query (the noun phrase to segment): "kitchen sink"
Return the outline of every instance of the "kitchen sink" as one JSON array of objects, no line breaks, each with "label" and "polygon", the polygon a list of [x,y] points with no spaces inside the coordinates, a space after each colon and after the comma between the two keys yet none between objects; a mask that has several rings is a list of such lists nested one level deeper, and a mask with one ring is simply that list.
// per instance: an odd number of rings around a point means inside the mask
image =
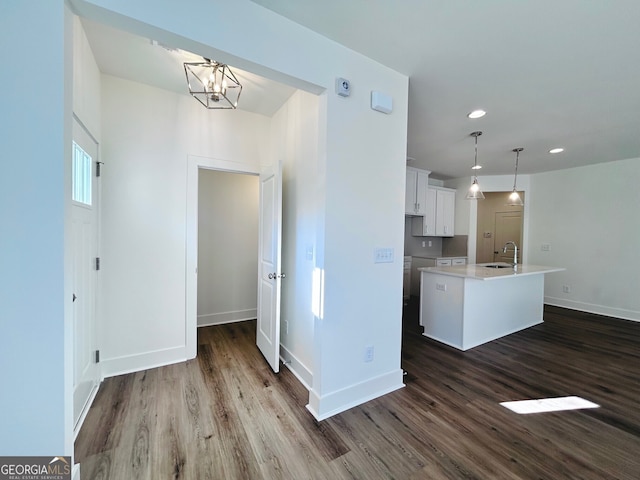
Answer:
[{"label": "kitchen sink", "polygon": [[505,263],[492,263],[490,264],[482,264],[481,266],[488,268],[513,268],[513,265]]}]

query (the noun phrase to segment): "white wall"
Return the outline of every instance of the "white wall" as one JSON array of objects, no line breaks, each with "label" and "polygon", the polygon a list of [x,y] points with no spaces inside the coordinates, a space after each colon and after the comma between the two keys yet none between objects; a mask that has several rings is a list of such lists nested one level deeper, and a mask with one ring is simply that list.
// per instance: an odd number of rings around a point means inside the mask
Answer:
[{"label": "white wall", "polygon": [[282,270],[286,275],[282,282],[281,323],[281,357],[286,361],[288,366],[310,390],[312,382],[314,322],[313,305],[313,282],[317,247],[323,240],[318,237],[320,219],[318,214],[324,181],[319,161],[318,142],[319,128],[318,124],[320,97],[298,90],[272,118],[272,140],[275,158],[283,160],[283,201]]},{"label": "white wall", "polygon": [[[640,269],[640,217],[638,213],[640,194],[637,183],[640,158],[538,174],[531,177],[531,187],[536,199],[531,201],[529,263],[565,267],[567,271],[547,275],[545,282],[545,302],[574,309],[640,321],[640,297],[638,293],[638,273]],[[540,251],[543,243],[550,244],[550,251]],[[563,293],[562,285],[570,285],[570,293]]]},{"label": "white wall", "polygon": [[73,16],[73,114],[81,121],[84,126],[99,143],[101,136],[101,75],[92,52],[79,17]]},{"label": "white wall", "polygon": [[0,57],[3,67],[0,77],[0,93],[2,105],[0,199],[0,217],[2,224],[0,239],[0,335],[3,340],[0,350],[0,381],[2,388],[0,399],[0,451],[2,455],[71,455],[73,450],[71,297],[69,251],[64,239],[70,227],[70,199],[72,35],[72,18],[61,0],[48,2],[8,0],[0,3]]},{"label": "white wall", "polygon": [[237,110],[209,111],[192,98],[109,76],[102,76],[103,177],[102,272],[103,291],[101,315],[104,325],[101,341],[102,370],[105,376],[187,359],[185,348],[185,284],[187,169],[189,155],[221,159],[239,165],[258,165],[269,161],[263,145],[268,145],[269,118]]},{"label": "white wall", "polygon": [[199,326],[225,323],[256,318],[257,312],[258,244],[258,228],[259,184],[257,176],[203,169],[200,169],[198,191],[198,277],[197,322]]},{"label": "white wall", "polygon": [[[404,232],[404,207],[406,154],[407,78],[376,65],[363,62],[352,66],[342,65],[353,86],[352,95],[346,99],[329,92],[326,128],[326,191],[324,217],[324,312],[316,323],[316,337],[320,350],[314,371],[314,383],[310,401],[310,409],[320,413],[319,418],[341,411],[346,405],[360,403],[402,386],[402,371],[400,367]],[[394,112],[388,116],[369,109],[371,90],[381,90],[394,98]],[[393,263],[374,264],[374,249],[393,248],[395,259]],[[374,361],[365,364],[365,349],[374,347]]]}]

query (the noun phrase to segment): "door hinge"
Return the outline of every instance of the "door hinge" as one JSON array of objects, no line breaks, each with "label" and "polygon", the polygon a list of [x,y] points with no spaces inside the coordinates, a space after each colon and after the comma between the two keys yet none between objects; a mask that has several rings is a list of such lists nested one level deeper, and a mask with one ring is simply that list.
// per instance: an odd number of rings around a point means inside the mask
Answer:
[{"label": "door hinge", "polygon": [[99,271],[100,269],[100,257],[96,257],[95,260],[95,267],[96,271]]},{"label": "door hinge", "polygon": [[101,167],[103,164],[103,162],[96,161],[96,177],[100,177],[101,175]]},{"label": "door hinge", "polygon": [[100,361],[100,352],[101,351],[97,350],[95,352],[95,363],[99,363]]}]

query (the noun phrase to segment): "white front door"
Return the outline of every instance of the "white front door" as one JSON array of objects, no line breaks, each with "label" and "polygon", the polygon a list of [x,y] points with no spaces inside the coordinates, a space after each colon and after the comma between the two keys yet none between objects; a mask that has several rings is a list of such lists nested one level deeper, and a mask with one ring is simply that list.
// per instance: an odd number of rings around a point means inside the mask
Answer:
[{"label": "white front door", "polygon": [[72,205],[73,292],[73,297],[74,387],[74,428],[76,428],[84,410],[98,385],[99,375],[95,357],[96,345],[96,291],[97,277],[96,262],[98,247],[98,184],[96,178],[96,162],[98,158],[98,148],[96,143],[78,122],[74,120],[73,132]]},{"label": "white front door", "polygon": [[258,271],[258,311],[256,340],[258,347],[275,373],[279,370],[280,322],[280,305],[281,285],[284,275],[281,271],[281,227],[282,185],[281,164],[260,174],[259,252]]}]

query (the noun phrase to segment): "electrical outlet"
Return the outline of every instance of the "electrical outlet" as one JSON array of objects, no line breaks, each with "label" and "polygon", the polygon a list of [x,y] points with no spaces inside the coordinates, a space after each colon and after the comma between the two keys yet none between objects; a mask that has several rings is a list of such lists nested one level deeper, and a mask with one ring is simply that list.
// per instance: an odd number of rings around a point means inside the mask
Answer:
[{"label": "electrical outlet", "polygon": [[432,247],[432,242],[430,239],[428,242],[428,246],[431,247]]},{"label": "electrical outlet", "polygon": [[562,286],[563,292],[564,293],[571,293],[571,289],[570,285],[566,285],[566,284]]},{"label": "electrical outlet", "polygon": [[372,346],[367,346],[365,349],[364,358],[364,362],[369,363],[373,361],[374,355],[374,347]]},{"label": "electrical outlet", "polygon": [[423,248],[426,247],[426,242],[424,241],[422,241],[422,246]]},{"label": "electrical outlet", "polygon": [[543,243],[541,246],[541,251],[547,251],[547,252],[551,250],[550,246],[551,245],[547,243]]},{"label": "electrical outlet", "polygon": [[441,291],[446,292],[447,288],[447,285],[444,283],[436,283],[436,290],[437,290]]}]

